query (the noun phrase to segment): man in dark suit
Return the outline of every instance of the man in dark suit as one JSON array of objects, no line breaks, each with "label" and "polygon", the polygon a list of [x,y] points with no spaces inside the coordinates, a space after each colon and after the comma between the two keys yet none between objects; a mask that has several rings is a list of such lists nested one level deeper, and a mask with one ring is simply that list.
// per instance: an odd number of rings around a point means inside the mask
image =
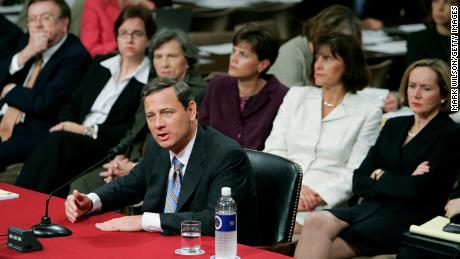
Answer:
[{"label": "man in dark suit", "polygon": [[149,137],[143,160],[127,175],[98,188],[92,193],[85,195],[75,190],[66,199],[66,214],[70,222],[74,222],[83,214],[100,210],[107,211],[143,201],[143,215],[116,218],[95,226],[104,231],[158,231],[167,234],[179,234],[181,221],[189,219],[199,220],[202,224],[202,234],[207,235],[214,235],[214,208],[220,196],[221,188],[227,186],[232,188],[232,196],[238,205],[238,241],[247,244],[257,243],[257,224],[255,187],[250,164],[245,152],[238,143],[211,128],[197,125],[197,107],[190,87],[183,82],[165,78],[156,78],[148,83],[143,91],[144,105],[147,123],[153,137]]},{"label": "man in dark suit", "polygon": [[57,116],[62,107],[67,101],[83,76],[91,59],[89,55],[77,37],[67,33],[70,22],[70,9],[63,0],[31,0],[28,7],[28,28],[29,34],[25,34],[19,42],[16,54],[7,62],[3,62],[0,68],[0,81],[1,97],[0,104],[3,108],[0,112],[0,116],[3,115],[0,124],[0,171],[10,164],[24,161],[27,157],[39,144],[47,136],[49,128],[54,124]]}]

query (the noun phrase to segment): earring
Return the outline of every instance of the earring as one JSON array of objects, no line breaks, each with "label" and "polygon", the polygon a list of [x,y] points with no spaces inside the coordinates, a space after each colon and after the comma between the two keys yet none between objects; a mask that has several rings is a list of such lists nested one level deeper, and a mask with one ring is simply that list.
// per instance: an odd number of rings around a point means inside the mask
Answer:
[{"label": "earring", "polygon": [[442,99],[441,102],[441,104],[444,104],[445,103],[447,99]]}]

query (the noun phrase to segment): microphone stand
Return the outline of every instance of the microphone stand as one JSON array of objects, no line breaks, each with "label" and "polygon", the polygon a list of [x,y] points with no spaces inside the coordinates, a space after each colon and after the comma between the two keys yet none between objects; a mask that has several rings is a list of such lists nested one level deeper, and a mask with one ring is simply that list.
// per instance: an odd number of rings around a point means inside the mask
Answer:
[{"label": "microphone stand", "polygon": [[107,160],[122,152],[120,150],[119,145],[109,151],[109,154],[101,160],[83,172],[73,178],[50,193],[47,198],[46,202],[45,211],[45,215],[41,219],[41,223],[32,226],[33,234],[38,237],[49,237],[64,236],[68,236],[73,233],[67,228],[63,226],[52,223],[51,219],[48,215],[49,202],[51,198],[54,194],[74,181],[92,170]]}]

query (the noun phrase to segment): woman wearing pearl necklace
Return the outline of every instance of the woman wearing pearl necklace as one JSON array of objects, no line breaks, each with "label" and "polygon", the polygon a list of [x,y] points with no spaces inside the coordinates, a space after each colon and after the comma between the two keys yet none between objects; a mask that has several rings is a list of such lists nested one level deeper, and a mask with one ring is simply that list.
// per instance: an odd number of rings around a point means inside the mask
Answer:
[{"label": "woman wearing pearl necklace", "polygon": [[377,137],[381,120],[381,112],[378,107],[357,95],[356,91],[363,89],[369,83],[369,74],[360,45],[354,37],[339,33],[334,33],[321,38],[315,43],[314,56],[310,77],[315,86],[301,87],[292,87],[284,99],[273,124],[273,129],[265,144],[265,151],[293,160],[301,166],[304,174],[298,210],[296,232],[298,232],[306,214],[311,211],[334,207],[346,202],[351,195],[351,187],[353,170],[357,168],[375,141]]}]

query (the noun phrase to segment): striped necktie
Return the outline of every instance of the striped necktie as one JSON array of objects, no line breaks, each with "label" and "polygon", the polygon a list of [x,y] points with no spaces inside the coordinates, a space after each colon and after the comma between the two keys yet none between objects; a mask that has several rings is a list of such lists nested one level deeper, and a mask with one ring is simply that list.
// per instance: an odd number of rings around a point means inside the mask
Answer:
[{"label": "striped necktie", "polygon": [[184,166],[184,165],[180,163],[178,159],[175,156],[172,160],[173,166],[173,173],[169,179],[168,185],[168,189],[166,199],[164,210],[164,213],[174,213],[176,210],[177,205],[181,187],[183,176],[182,170]]}]

